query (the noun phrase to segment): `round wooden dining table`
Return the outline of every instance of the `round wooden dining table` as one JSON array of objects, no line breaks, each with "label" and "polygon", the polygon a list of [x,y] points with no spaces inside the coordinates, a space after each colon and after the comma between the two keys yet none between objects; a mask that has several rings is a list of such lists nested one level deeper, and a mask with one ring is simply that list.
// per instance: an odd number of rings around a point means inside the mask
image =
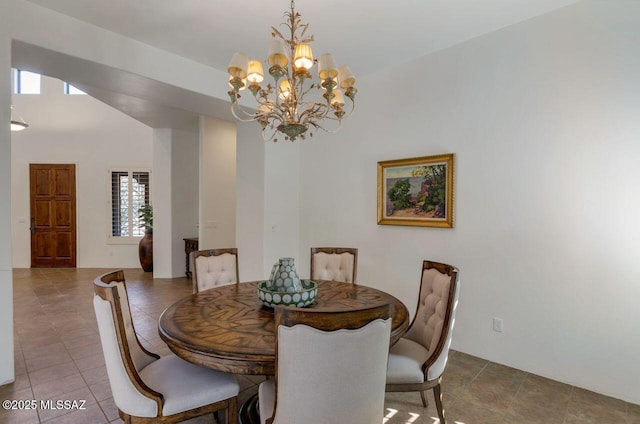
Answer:
[{"label": "round wooden dining table", "polygon": [[[167,308],[159,318],[159,335],[176,355],[188,361],[213,369],[237,374],[260,375],[270,376],[275,374],[276,351],[276,339],[273,309],[262,305],[257,292],[257,281],[217,287],[187,296]],[[389,303],[392,320],[390,344],[398,340],[409,327],[409,313],[404,304],[393,296],[383,291],[357,284],[319,280],[317,295],[314,302],[307,308],[345,311]],[[245,418],[242,422],[253,422],[251,418]]]},{"label": "round wooden dining table", "polygon": [[[239,374],[264,375],[275,375],[275,334],[273,309],[263,306],[257,295],[257,281],[216,287],[185,297],[166,309],[159,318],[159,334],[175,354],[188,361],[214,369]],[[324,308],[339,311],[351,310],[390,302],[392,321],[391,344],[405,333],[409,324],[409,314],[404,304],[388,293],[362,285],[332,281],[318,281],[318,290],[315,302],[307,308],[316,309]]]}]

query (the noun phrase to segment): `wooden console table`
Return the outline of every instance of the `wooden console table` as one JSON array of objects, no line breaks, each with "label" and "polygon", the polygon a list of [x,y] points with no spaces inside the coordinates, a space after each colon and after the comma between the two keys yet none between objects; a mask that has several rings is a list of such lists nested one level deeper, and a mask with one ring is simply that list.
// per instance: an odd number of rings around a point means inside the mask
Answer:
[{"label": "wooden console table", "polygon": [[198,237],[194,238],[184,238],[186,259],[185,260],[185,274],[187,278],[191,279],[192,275],[190,264],[190,252],[198,250]]}]

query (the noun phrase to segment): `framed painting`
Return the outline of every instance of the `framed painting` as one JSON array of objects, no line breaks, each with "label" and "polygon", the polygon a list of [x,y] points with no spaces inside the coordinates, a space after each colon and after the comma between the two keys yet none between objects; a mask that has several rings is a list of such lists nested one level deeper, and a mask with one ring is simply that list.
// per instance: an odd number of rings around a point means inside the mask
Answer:
[{"label": "framed painting", "polygon": [[453,228],[454,220],[454,154],[444,154],[442,155],[384,161],[378,162],[378,170],[377,174],[378,184],[378,224],[387,225],[420,226]]}]

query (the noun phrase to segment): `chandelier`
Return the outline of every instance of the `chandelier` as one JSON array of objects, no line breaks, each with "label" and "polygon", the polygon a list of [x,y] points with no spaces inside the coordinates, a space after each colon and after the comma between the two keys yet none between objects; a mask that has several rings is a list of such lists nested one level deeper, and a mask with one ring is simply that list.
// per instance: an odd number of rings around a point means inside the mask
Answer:
[{"label": "chandelier", "polygon": [[[331,54],[321,54],[318,59],[314,59],[309,43],[314,41],[313,35],[305,35],[309,25],[301,23],[301,15],[294,10],[294,1],[291,0],[290,11],[284,13],[285,21],[279,25],[287,28],[286,38],[277,28],[272,27],[272,39],[267,60],[269,74],[274,80],[274,84],[260,85],[264,78],[262,62],[257,60],[250,60],[245,53],[235,53],[228,66],[231,104],[231,111],[236,118],[243,122],[257,121],[261,125],[263,139],[278,141],[278,136],[284,135],[285,140],[295,141],[298,137],[304,140],[306,135],[313,136],[313,131],[318,129],[332,133],[339,129],[343,118],[351,114],[354,108],[354,100],[357,90],[354,86],[355,77],[347,66],[337,67],[335,60]],[[247,111],[239,104],[240,92],[248,87],[257,104],[256,112]],[[314,81],[311,75],[311,69],[317,62],[319,83]],[[351,106],[349,112],[345,112],[345,96],[350,99]]]}]

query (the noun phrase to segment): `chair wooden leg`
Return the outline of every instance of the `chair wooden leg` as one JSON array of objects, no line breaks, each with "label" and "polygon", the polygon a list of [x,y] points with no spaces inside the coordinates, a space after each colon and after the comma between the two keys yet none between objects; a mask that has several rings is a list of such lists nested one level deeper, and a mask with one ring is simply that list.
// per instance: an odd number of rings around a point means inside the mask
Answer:
[{"label": "chair wooden leg", "polygon": [[131,416],[127,414],[125,414],[119,410],[119,414],[124,424],[131,424]]},{"label": "chair wooden leg", "polygon": [[238,412],[237,397],[232,397],[234,398],[229,399],[228,408],[227,406],[226,416],[227,420],[226,424],[238,424]]},{"label": "chair wooden leg", "polygon": [[422,401],[423,407],[427,408],[426,407],[428,406],[428,402],[426,398],[425,391],[423,390],[421,390],[420,393]]},{"label": "chair wooden leg", "polygon": [[442,403],[442,397],[441,388],[440,384],[438,384],[433,388],[436,407],[437,411],[440,422],[440,424],[445,424],[444,411]]}]

